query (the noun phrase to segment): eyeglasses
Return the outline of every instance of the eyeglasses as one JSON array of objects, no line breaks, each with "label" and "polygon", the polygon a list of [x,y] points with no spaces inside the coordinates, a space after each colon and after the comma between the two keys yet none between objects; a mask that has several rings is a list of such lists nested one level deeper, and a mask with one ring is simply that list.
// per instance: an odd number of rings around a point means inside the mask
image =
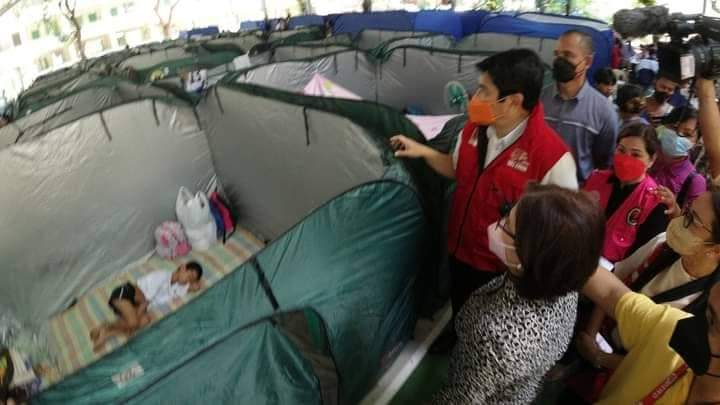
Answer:
[{"label": "eyeglasses", "polygon": [[690,208],[686,208],[683,213],[684,220],[683,225],[686,229],[690,227],[694,222],[709,233],[713,234],[712,230],[707,227],[700,219],[696,212]]},{"label": "eyeglasses", "polygon": [[500,229],[512,239],[515,240],[516,238],[515,234],[508,229],[507,224],[508,216],[504,216],[497,222],[496,229]]}]

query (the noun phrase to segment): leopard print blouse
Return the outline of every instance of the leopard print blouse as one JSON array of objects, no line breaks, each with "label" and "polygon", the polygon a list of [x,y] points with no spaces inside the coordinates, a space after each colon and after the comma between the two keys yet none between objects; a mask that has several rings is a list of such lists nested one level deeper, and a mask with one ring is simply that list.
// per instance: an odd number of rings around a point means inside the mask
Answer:
[{"label": "leopard print blouse", "polygon": [[544,376],[562,356],[570,344],[577,313],[578,293],[574,292],[551,300],[531,300],[520,297],[514,283],[506,274],[474,292],[458,314],[455,326],[458,337],[450,362],[449,384],[432,399],[434,404],[529,404],[535,399]]}]

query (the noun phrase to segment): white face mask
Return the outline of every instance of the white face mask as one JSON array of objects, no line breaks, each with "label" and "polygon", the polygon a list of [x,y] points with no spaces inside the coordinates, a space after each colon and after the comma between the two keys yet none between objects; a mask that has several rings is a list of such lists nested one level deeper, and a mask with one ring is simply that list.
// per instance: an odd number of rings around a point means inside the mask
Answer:
[{"label": "white face mask", "polygon": [[488,238],[490,251],[494,254],[510,269],[520,269],[521,266],[518,259],[515,246],[506,244],[503,240],[502,236],[503,230],[498,226],[497,222],[488,226]]}]

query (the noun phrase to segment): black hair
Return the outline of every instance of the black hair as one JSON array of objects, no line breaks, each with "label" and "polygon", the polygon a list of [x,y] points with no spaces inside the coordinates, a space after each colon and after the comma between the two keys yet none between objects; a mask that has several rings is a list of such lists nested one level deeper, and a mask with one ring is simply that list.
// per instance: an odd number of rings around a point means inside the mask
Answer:
[{"label": "black hair", "polygon": [[600,257],[604,241],[605,217],[595,198],[587,192],[569,190],[558,186],[530,184],[525,194],[518,203],[516,213],[516,247],[522,270],[517,286],[519,295],[529,299],[552,299],[580,289],[594,273]]},{"label": "black hair", "polygon": [[202,266],[198,263],[194,261],[190,261],[192,262],[189,262],[185,265],[187,270],[196,272],[197,279],[198,281],[202,278],[203,272]]},{"label": "black hair", "polygon": [[633,137],[638,137],[642,139],[647,153],[651,156],[655,156],[661,147],[656,131],[652,126],[641,123],[635,123],[624,127],[618,136],[618,143],[622,138]]},{"label": "black hair", "polygon": [[513,49],[495,54],[478,63],[476,67],[482,72],[486,73],[499,91],[499,99],[515,93],[521,93],[523,97],[522,107],[528,111],[532,110],[539,101],[543,85],[545,69],[543,62],[535,52],[529,49]]},{"label": "black hair", "polygon": [[594,73],[593,78],[596,84],[614,85],[617,83],[617,79],[615,75],[612,70],[613,69],[607,68],[601,68]]},{"label": "black hair", "polygon": [[691,119],[698,119],[699,115],[698,110],[691,106],[685,106],[683,107],[674,108],[668,115],[663,118],[662,123],[664,125],[677,125],[685,122]]},{"label": "black hair", "polygon": [[619,87],[617,91],[615,102],[617,104],[621,111],[636,114],[641,113],[644,106],[644,98],[643,89],[639,86],[632,84],[626,84]]},{"label": "black hair", "polygon": [[578,36],[580,40],[580,44],[585,50],[587,55],[591,55],[594,51],[594,47],[593,42],[591,35],[586,32],[577,29],[573,29],[564,32],[560,38],[573,35]]}]

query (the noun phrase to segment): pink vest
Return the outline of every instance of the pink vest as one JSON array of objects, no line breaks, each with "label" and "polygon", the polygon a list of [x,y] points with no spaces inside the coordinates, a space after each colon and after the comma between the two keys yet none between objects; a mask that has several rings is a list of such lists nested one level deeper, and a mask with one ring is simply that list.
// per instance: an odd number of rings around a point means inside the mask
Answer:
[{"label": "pink vest", "polygon": [[[628,250],[634,244],[639,226],[644,223],[647,218],[659,203],[654,191],[657,187],[656,183],[649,175],[645,178],[625,200],[606,222],[606,232],[603,250],[603,257],[612,262],[617,262],[625,258]],[[587,191],[593,191],[599,193],[599,200],[602,210],[606,209],[614,186],[610,181],[613,171],[606,170],[593,172],[583,188]]]}]

